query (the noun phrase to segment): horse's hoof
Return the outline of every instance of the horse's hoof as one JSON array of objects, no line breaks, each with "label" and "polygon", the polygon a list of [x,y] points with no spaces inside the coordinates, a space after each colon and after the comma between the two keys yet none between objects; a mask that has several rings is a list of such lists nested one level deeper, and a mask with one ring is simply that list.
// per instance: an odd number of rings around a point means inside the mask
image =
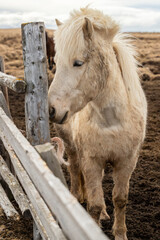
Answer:
[{"label": "horse's hoof", "polygon": [[81,204],[85,203],[85,200],[83,196],[82,196],[81,197],[80,196],[78,200]]},{"label": "horse's hoof", "polygon": [[110,217],[106,211],[107,210],[102,210],[100,217],[100,220],[110,220]]},{"label": "horse's hoof", "polygon": [[126,234],[122,235],[117,235],[115,236],[115,240],[128,240],[127,236],[126,235]]}]

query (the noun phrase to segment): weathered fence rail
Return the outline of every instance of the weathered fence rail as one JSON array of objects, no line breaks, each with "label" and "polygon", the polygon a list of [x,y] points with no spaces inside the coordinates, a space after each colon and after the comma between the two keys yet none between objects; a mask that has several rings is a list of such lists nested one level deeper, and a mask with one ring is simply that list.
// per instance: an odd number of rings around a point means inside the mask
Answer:
[{"label": "weathered fence rail", "polygon": [[71,239],[87,239],[106,239],[102,232],[92,219],[85,211],[78,202],[70,193],[57,177],[55,177],[49,169],[46,164],[41,158],[37,152],[29,143],[26,139],[16,127],[13,123],[6,115],[2,109],[0,109],[0,121],[1,125],[0,136],[3,141],[5,141],[5,139],[14,150],[17,156],[21,161],[21,162],[43,198],[51,210],[53,214],[55,214],[63,230],[67,236]]},{"label": "weathered fence rail", "polygon": [[[0,87],[1,90],[2,88],[2,91],[6,100],[8,107],[9,107],[8,92],[8,91],[7,87],[1,86],[3,87]],[[0,56],[0,71],[4,73],[5,71],[4,60],[2,56]]]},{"label": "weathered fence rail", "polygon": [[15,209],[12,204],[9,200],[6,193],[3,188],[1,184],[0,185],[0,204],[2,208],[3,208],[5,213],[7,217],[14,220],[18,220],[19,219],[19,215],[17,211]]},{"label": "weathered fence rail", "polygon": [[[63,240],[67,239],[74,240],[104,240],[108,239],[90,216],[72,195],[66,187],[66,183],[59,164],[51,144],[45,143],[50,141],[49,127],[48,118],[47,87],[45,38],[44,23],[31,23],[22,25],[22,32],[25,73],[26,87],[25,85],[26,93],[25,105],[26,107],[26,128],[28,140],[25,138],[10,118],[9,113],[4,111],[6,103],[4,100],[2,105],[0,97],[0,137],[11,159],[17,177],[26,193],[25,197],[25,209],[29,209],[36,225],[40,233],[34,235],[34,240],[43,239]],[[9,170],[0,156],[0,172],[5,181],[10,185],[10,181],[8,179],[12,180],[17,184],[16,191],[14,187],[10,186],[16,199],[17,188],[23,194],[14,176],[10,175]],[[9,77],[9,82],[5,86],[11,86],[15,79]],[[0,75],[0,84],[4,74]],[[23,211],[21,204],[19,203],[20,209]],[[9,175],[7,179],[4,174]],[[12,90],[17,91],[13,86]],[[16,202],[19,202],[18,197]],[[38,144],[40,146],[34,146]]]},{"label": "weathered fence rail", "polygon": [[0,72],[0,85],[5,86],[3,87],[7,87],[14,91],[18,93],[24,93],[25,91],[26,86],[26,82],[22,79],[19,79],[13,76],[6,74],[2,72]]},{"label": "weathered fence rail", "polygon": [[21,187],[18,181],[10,171],[6,163],[2,157],[1,155],[0,158],[0,173],[5,182],[7,183],[15,199],[18,204],[21,211],[23,215],[27,215],[27,214],[29,210],[29,204],[28,200]]},{"label": "weathered fence rail", "polygon": [[[13,147],[10,143],[10,141],[8,141],[9,135],[6,136],[7,133],[2,130],[0,130],[0,136],[9,154],[15,170],[16,174],[24,189],[31,203],[32,203],[31,212],[34,219],[35,220],[38,218],[41,224],[39,227],[40,232],[43,237],[44,233],[43,230],[45,229],[46,232],[48,237],[43,239],[65,239],[61,231],[58,226],[58,225],[53,217],[51,212],[44,201],[41,197],[35,186],[30,179],[30,178],[27,172],[18,157],[23,158],[23,153],[21,153],[22,155],[17,156],[16,152],[15,152]],[[25,152],[29,148],[29,152],[31,151],[35,151],[39,159],[38,159],[39,162],[40,157],[36,151],[35,150],[23,136],[21,133],[12,122],[10,120],[11,124],[10,128],[16,128],[16,131],[13,131],[18,139],[20,135],[20,141],[22,140],[21,137],[26,141],[28,146],[24,150]],[[38,182],[40,178],[44,178],[41,175],[37,176],[36,174]],[[25,158],[25,160],[23,161],[29,161],[31,160]],[[14,137],[11,137],[11,141],[12,143]],[[28,164],[30,168],[33,166],[30,166],[29,162],[28,163]],[[33,162],[37,160],[33,158]],[[47,169],[47,167],[44,162],[44,165]],[[17,146],[18,149],[21,146]],[[33,211],[32,213],[32,209],[34,209]],[[0,110],[3,111],[1,108]],[[5,117],[9,120],[6,116]],[[0,122],[1,124],[1,119]],[[33,213],[35,212],[36,214]]]}]

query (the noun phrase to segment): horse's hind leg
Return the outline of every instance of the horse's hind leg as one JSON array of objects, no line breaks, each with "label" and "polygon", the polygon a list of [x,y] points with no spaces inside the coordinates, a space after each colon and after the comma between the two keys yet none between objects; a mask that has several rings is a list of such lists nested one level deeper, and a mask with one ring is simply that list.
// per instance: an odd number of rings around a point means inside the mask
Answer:
[{"label": "horse's hind leg", "polygon": [[69,169],[71,182],[71,186],[70,190],[73,195],[77,198],[80,203],[83,203],[84,201],[84,196],[85,192],[84,187],[84,181],[81,170],[77,156],[76,152],[72,152],[72,154],[69,154],[69,156],[68,160],[70,164]]},{"label": "horse's hind leg", "polygon": [[82,165],[82,170],[84,177],[86,191],[87,201],[87,209],[90,214],[98,224],[100,224],[100,220],[103,219],[109,218],[109,217],[106,211],[106,207],[104,199],[103,189],[102,188],[103,168],[99,163],[97,163],[95,159],[87,159]]},{"label": "horse's hind leg", "polygon": [[[113,174],[114,186],[112,195],[114,207],[114,218],[113,233],[115,237],[115,240],[127,240],[126,232],[127,230],[125,222],[125,214],[126,206],[128,198],[129,186],[129,181],[132,173],[135,167],[135,165],[137,161],[133,161],[129,163],[131,165],[122,165],[124,164],[120,161],[115,165],[113,170]],[[126,164],[128,164],[127,161]]]}]

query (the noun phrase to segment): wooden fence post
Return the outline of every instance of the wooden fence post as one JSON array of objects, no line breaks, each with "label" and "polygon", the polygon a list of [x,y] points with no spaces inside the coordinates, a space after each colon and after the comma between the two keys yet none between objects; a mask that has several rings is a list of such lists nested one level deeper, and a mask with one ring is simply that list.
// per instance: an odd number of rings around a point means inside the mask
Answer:
[{"label": "wooden fence post", "polygon": [[44,143],[46,144],[36,145],[35,148],[42,158],[46,163],[49,168],[53,173],[56,177],[58,177],[65,186],[68,187],[64,176],[63,173],[62,169],[59,162],[56,157],[54,147],[50,144],[52,143]]},{"label": "wooden fence post", "polygon": [[[48,116],[48,85],[46,55],[46,47],[45,32],[45,28],[44,23],[40,22],[34,23],[22,24],[22,34],[23,54],[24,66],[25,78],[27,85],[25,99],[25,111],[26,127],[26,131],[27,137],[30,143],[35,146],[36,145],[45,143],[50,141],[49,123]],[[42,238],[39,233],[37,235],[37,228],[34,222],[33,228],[34,240],[38,240]]]},{"label": "wooden fence post", "polygon": [[[2,87],[2,91],[5,97],[8,107],[9,110],[9,104],[8,91],[7,87]],[[0,70],[1,72],[5,72],[5,70],[4,61],[2,56],[0,56]]]},{"label": "wooden fence post", "polygon": [[[7,115],[11,118],[11,115],[9,105],[8,91],[7,87],[2,86],[2,88],[0,85],[0,107],[2,107]],[[7,154],[2,141],[0,139],[0,154],[4,155],[5,157],[6,162],[9,168],[14,175],[14,170],[12,164],[8,155],[9,154]],[[0,56],[0,70],[1,72],[5,72],[5,70],[4,61],[2,56]],[[6,184],[2,181],[4,185],[6,191],[9,196],[11,197],[10,192]],[[1,181],[1,177],[0,175],[0,179]],[[8,104],[5,104],[6,103]]]},{"label": "wooden fence post", "polygon": [[22,36],[23,52],[24,66],[25,78],[27,85],[25,99],[25,108],[26,126],[27,138],[32,145],[44,144],[42,143],[50,142],[49,124],[48,115],[48,84],[46,56],[46,49],[45,30],[44,23],[40,22],[36,23],[32,22],[34,23],[22,24]]}]

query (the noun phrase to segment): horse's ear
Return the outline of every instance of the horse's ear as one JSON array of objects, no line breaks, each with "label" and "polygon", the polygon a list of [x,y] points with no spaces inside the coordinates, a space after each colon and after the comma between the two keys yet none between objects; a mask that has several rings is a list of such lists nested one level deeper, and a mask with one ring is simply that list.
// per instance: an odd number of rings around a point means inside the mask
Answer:
[{"label": "horse's ear", "polygon": [[91,21],[87,18],[85,17],[84,21],[85,19],[85,21],[82,28],[85,40],[88,40],[86,41],[91,40],[92,40],[93,31],[93,27]]},{"label": "horse's ear", "polygon": [[57,19],[55,19],[57,27],[58,27],[64,23],[61,22]]}]

